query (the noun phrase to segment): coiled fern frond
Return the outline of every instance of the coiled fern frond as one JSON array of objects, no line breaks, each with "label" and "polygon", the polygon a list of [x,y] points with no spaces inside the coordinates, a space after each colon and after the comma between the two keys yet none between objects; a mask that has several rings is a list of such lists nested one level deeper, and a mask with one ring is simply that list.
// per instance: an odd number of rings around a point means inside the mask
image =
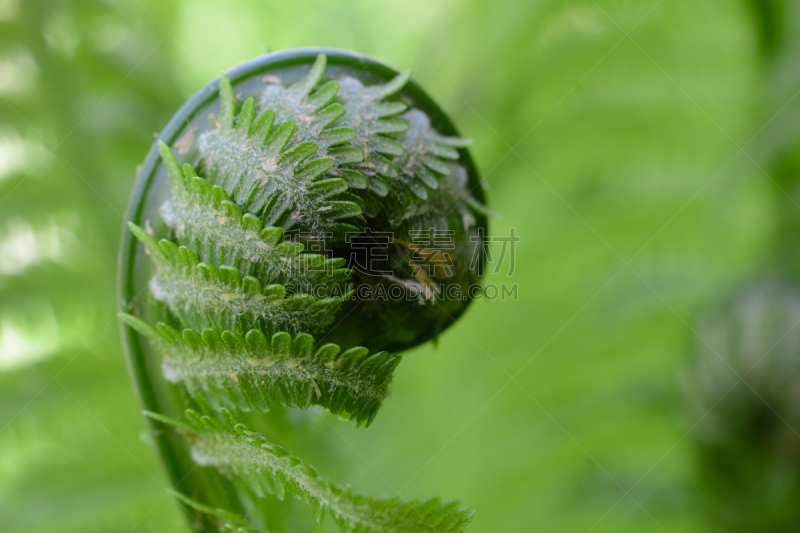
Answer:
[{"label": "coiled fern frond", "polygon": [[[338,68],[334,77],[326,74],[326,55],[320,54],[304,75],[289,84],[275,76],[265,76],[260,87],[247,84],[248,97],[240,97],[225,74],[219,80],[218,107],[210,112],[198,137],[195,124],[171,147],[159,140],[158,148],[165,184],[146,217],[129,222],[129,230],[152,261],[148,287],[153,309],[123,314],[122,321],[147,339],[160,360],[162,378],[173,385],[167,404],[187,407],[183,421],[162,411],[147,413],[163,429],[173,428],[184,437],[193,464],[219,474],[233,489],[233,498],[209,493],[228,490],[221,481],[200,491],[186,486],[177,497],[211,524],[239,531],[263,530],[277,523],[260,502],[290,494],[311,505],[318,522],[328,513],[343,531],[427,533],[462,532],[473,513],[456,502],[442,503],[438,498],[417,502],[361,496],[327,480],[265,436],[237,422],[243,417],[287,407],[306,409],[314,404],[362,426],[371,424],[387,394],[401,351],[434,337],[462,313],[470,298],[443,298],[452,287],[465,290],[478,282],[483,250],[484,210],[464,158],[467,140],[438,132],[431,118],[402,94],[410,76],[406,71],[380,83],[365,83]],[[446,234],[450,239],[415,247],[415,235],[425,229]],[[373,298],[370,290],[398,290],[401,297]],[[429,262],[449,252],[446,268]]]}]

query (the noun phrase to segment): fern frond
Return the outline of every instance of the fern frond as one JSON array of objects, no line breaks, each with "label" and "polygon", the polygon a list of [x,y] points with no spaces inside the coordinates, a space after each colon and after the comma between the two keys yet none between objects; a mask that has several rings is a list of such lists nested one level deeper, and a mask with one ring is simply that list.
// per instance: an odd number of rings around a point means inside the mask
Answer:
[{"label": "fern frond", "polygon": [[423,231],[456,229],[451,222],[451,216],[457,215],[460,227],[465,230],[475,226],[476,222],[475,212],[486,215],[490,211],[473,197],[468,187],[468,176],[465,167],[453,162],[448,162],[448,173],[439,178],[439,186],[435,189],[427,192],[428,199],[424,202],[408,201],[405,216],[409,221],[409,229]]},{"label": "fern frond", "polygon": [[155,263],[158,271],[150,284],[150,290],[156,299],[167,304],[170,309],[184,324],[195,329],[216,328],[234,330],[240,332],[255,328],[271,331],[309,332],[316,333],[323,331],[332,323],[344,300],[350,297],[351,293],[319,299],[310,294],[296,293],[288,297],[285,285],[271,284],[263,287],[259,279],[252,276],[241,277],[238,268],[225,265],[218,267],[200,261],[196,254],[185,246],[179,246],[167,240],[157,241],[133,223],[129,223],[130,230],[144,244]]},{"label": "fern frond", "polygon": [[[220,76],[218,117],[202,113],[175,145],[190,147],[183,165],[165,143],[157,145],[172,187],[167,199],[161,196],[163,181],[158,182],[157,202],[134,212],[148,222],[159,205],[161,240],[131,222],[128,227],[154,262],[156,272],[149,285],[151,299],[160,302],[146,313],[154,325],[126,313],[120,319],[149,339],[161,367],[164,380],[179,387],[163,389],[175,399],[228,418],[223,422],[186,410],[186,423],[149,412],[150,417],[175,426],[190,438],[192,459],[199,465],[213,468],[232,481],[233,487],[213,471],[200,476],[216,483],[175,497],[198,512],[198,523],[213,523],[217,530],[248,532],[281,524],[268,502],[255,500],[271,493],[281,499],[288,493],[310,504],[318,521],[328,514],[347,533],[454,533],[463,531],[473,515],[470,510],[436,499],[414,502],[358,495],[317,475],[315,471],[264,437],[235,422],[229,412],[276,411],[276,416],[257,417],[256,424],[281,433],[294,425],[280,415],[282,406],[306,409],[315,404],[359,425],[371,425],[386,396],[400,357],[383,351],[371,354],[362,345],[397,352],[435,337],[470,302],[456,299],[425,305],[441,287],[476,284],[482,243],[475,240],[484,209],[468,190],[468,159],[458,162],[465,140],[440,134],[424,112],[406,107],[419,100],[394,96],[410,79],[407,71],[382,84],[365,85],[362,80],[384,79],[382,73],[361,77],[363,70],[336,64],[337,80],[325,80],[326,56],[320,53],[303,79],[288,87],[276,76],[242,79],[241,90],[257,96],[238,101],[228,77]],[[452,233],[453,254],[447,244],[416,246],[415,234],[434,229]],[[377,290],[351,302],[353,278],[368,288],[402,287],[402,296]],[[434,252],[449,264],[436,269]],[[350,231],[366,238],[357,242],[347,238]],[[229,499],[233,488],[242,506]],[[382,240],[390,231],[392,236],[387,249]],[[287,75],[302,67],[292,62]],[[422,98],[424,108],[440,111]],[[232,512],[244,508],[247,518]],[[194,143],[196,128],[203,132]]]},{"label": "fern frond", "polygon": [[386,181],[397,177],[397,170],[390,158],[403,154],[403,145],[385,135],[387,134],[402,133],[408,128],[408,123],[403,119],[396,116],[408,107],[401,102],[391,102],[382,100],[398,91],[407,83],[411,71],[405,71],[387,83],[366,87],[358,80],[348,76],[340,81],[338,98],[343,102],[346,112],[338,123],[353,129],[356,135],[352,144],[363,151],[363,160],[351,166],[369,178],[369,189],[379,196],[385,196],[388,192],[388,186]]},{"label": "fern frond", "polygon": [[408,128],[399,140],[404,149],[402,154],[395,159],[394,163],[400,172],[399,180],[415,194],[421,200],[427,200],[427,189],[437,189],[439,177],[451,173],[447,162],[458,160],[459,156],[457,149],[471,144],[471,140],[454,137],[442,136],[431,127],[430,120],[426,114],[416,109],[412,109],[400,116],[408,122]]},{"label": "fern frond", "polygon": [[335,199],[337,195],[348,190],[349,184],[346,179],[327,177],[326,173],[336,164],[332,157],[313,157],[320,147],[314,142],[291,143],[297,127],[294,121],[288,120],[273,128],[276,112],[267,109],[254,121],[254,99],[248,98],[244,103],[236,121],[232,119],[236,103],[229,80],[222,74],[220,83],[221,115],[218,127],[203,134],[198,143],[208,180],[222,187],[237,204],[261,217],[264,224],[279,226],[287,231],[301,224],[306,231],[318,235],[329,233],[339,234],[358,230],[353,225],[340,221],[361,215],[361,208],[357,203]]},{"label": "fern frond", "polygon": [[272,226],[264,226],[260,218],[252,213],[245,212],[233,202],[222,187],[216,186],[197,176],[193,168],[187,164],[180,167],[171,149],[160,141],[159,148],[172,182],[172,197],[163,204],[160,211],[163,220],[175,234],[181,244],[194,250],[202,261],[215,265],[230,265],[238,268],[241,276],[254,276],[265,284],[280,283],[291,292],[312,292],[318,296],[340,292],[351,276],[351,270],[343,268],[346,261],[342,258],[329,259],[324,255],[303,253],[304,245],[298,242],[281,242],[283,229]]},{"label": "fern frond", "polygon": [[371,191],[383,197],[389,192],[386,180],[397,176],[397,171],[390,159],[403,153],[403,145],[385,135],[404,132],[407,127],[406,121],[395,116],[406,109],[406,105],[399,102],[386,102],[382,100],[399,91],[410,78],[409,70],[400,74],[394,79],[384,84],[366,87],[358,80],[348,76],[339,81],[330,80],[312,92],[323,76],[327,57],[321,53],[307,75],[289,88],[279,84],[267,85],[258,103],[263,107],[274,110],[279,121],[295,121],[298,139],[314,139],[318,146],[318,155],[332,157],[337,164],[328,173],[348,180],[351,189],[361,189],[368,186]]},{"label": "fern frond", "polygon": [[154,328],[138,318],[123,314],[121,319],[149,338],[164,356],[163,369],[165,377],[172,383],[182,383],[190,394],[216,407],[234,406],[243,410],[254,408],[267,411],[271,403],[306,408],[313,404],[322,406],[335,414],[343,414],[355,420],[359,426],[371,424],[389,390],[394,371],[402,358],[385,352],[370,354],[366,348],[356,347],[342,352],[337,344],[325,344],[314,350],[314,338],[306,333],[293,337],[287,332],[274,333],[269,340],[260,330],[255,329],[242,336],[233,332],[208,329],[200,333],[189,328],[181,332],[161,322]]},{"label": "fern frond", "polygon": [[[315,141],[318,146],[318,154],[323,157],[331,157],[337,166],[356,163],[363,160],[363,153],[356,148],[348,145],[357,135],[356,130],[340,121],[346,110],[341,104],[334,101],[339,91],[339,82],[332,79],[316,89],[324,73],[326,65],[326,56],[320,53],[307,75],[296,83],[288,87],[278,84],[267,85],[260,98],[259,105],[264,108],[275,110],[276,118],[279,122],[293,121],[296,125],[296,134],[299,139]],[[351,171],[346,174],[351,188],[365,188],[367,183],[363,175],[357,172]]]},{"label": "fern frond", "polygon": [[288,494],[310,504],[318,523],[322,521],[328,513],[343,532],[382,533],[457,533],[463,531],[472,518],[473,512],[456,501],[441,502],[439,498],[417,501],[404,502],[396,498],[374,498],[353,493],[349,487],[338,485],[318,475],[314,469],[269,440],[236,421],[227,410],[223,410],[224,422],[186,410],[186,423],[157,414],[147,413],[154,419],[177,427],[192,439],[192,458],[200,465],[215,468],[241,487],[261,497],[269,493],[282,500]]}]

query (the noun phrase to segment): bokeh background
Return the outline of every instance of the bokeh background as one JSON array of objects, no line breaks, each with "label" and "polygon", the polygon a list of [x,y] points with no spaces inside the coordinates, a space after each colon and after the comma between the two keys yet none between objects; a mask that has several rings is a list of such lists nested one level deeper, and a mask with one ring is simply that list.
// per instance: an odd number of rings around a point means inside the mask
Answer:
[{"label": "bokeh background", "polygon": [[[750,395],[768,419],[774,413],[785,437],[780,448],[763,444],[764,427],[751,428],[755,443],[719,453],[705,423],[718,404],[713,397],[696,401],[695,346],[707,344],[696,317],[763,275],[791,277],[797,265],[798,206],[795,189],[800,166],[800,7],[787,0],[473,0],[339,1],[187,0],[0,0],[0,530],[15,532],[188,532],[182,511],[164,490],[167,484],[128,379],[119,339],[115,287],[117,249],[128,195],[152,138],[186,99],[220,72],[268,50],[324,45],[356,50],[412,73],[474,143],[472,151],[488,188],[493,235],[519,235],[514,256],[486,281],[518,286],[518,300],[479,301],[441,339],[412,351],[397,372],[393,393],[369,431],[345,424],[318,427],[319,450],[312,462],[327,476],[372,494],[457,497],[478,511],[470,532],[608,532],[797,531],[797,519],[769,507],[776,500],[797,508],[798,424],[781,410],[788,396]],[[732,478],[719,477],[738,463],[750,466]],[[749,508],[746,486],[765,501]],[[754,389],[746,376],[733,387]]]}]

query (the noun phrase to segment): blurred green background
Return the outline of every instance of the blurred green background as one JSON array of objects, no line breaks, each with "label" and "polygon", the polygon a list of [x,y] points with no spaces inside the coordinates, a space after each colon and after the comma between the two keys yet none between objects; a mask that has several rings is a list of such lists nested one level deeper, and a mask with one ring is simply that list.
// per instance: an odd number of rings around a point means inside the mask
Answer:
[{"label": "blurred green background", "polygon": [[503,215],[491,221],[493,235],[518,234],[513,272],[509,259],[486,282],[518,286],[518,300],[480,301],[434,345],[416,348],[399,368],[391,397],[370,430],[320,424],[317,464],[325,475],[371,494],[456,497],[477,510],[472,532],[689,532],[713,530],[704,486],[698,479],[693,430],[701,417],[687,409],[679,385],[692,344],[695,314],[711,302],[722,300],[743,282],[791,257],[800,131],[798,8],[788,1],[724,0],[543,0],[271,1],[241,0],[0,0],[0,530],[16,532],[144,532],[189,531],[179,508],[164,490],[167,485],[128,379],[118,334],[115,282],[117,251],[127,198],[154,135],[187,98],[222,71],[271,49],[324,45],[360,51],[412,74],[451,116],[463,135],[476,140],[472,152],[486,181],[490,206]]}]

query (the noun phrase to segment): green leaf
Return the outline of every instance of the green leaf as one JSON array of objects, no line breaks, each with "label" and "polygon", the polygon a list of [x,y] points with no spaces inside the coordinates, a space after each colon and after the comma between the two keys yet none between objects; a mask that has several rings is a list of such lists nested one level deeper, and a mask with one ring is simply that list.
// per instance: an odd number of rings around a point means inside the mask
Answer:
[{"label": "green leaf", "polygon": [[337,165],[353,162],[346,157],[343,159],[340,152],[331,151],[332,148],[349,142],[356,138],[356,130],[341,123],[340,119],[346,110],[341,104],[334,101],[339,91],[339,81],[331,80],[317,88],[326,68],[326,55],[320,54],[307,75],[296,83],[288,87],[278,84],[268,84],[259,99],[259,105],[264,108],[273,109],[279,122],[291,121],[296,124],[296,133],[299,138],[316,142],[318,155],[323,157],[331,156]]},{"label": "green leaf", "polygon": [[408,128],[402,136],[398,138],[404,149],[403,154],[396,158],[394,162],[400,173],[398,179],[421,200],[427,199],[427,190],[438,188],[439,177],[450,173],[448,161],[456,161],[460,157],[457,148],[467,146],[471,141],[455,137],[442,136],[431,127],[429,118],[421,111],[413,109],[401,115],[408,123]]},{"label": "green leaf", "polygon": [[344,532],[381,533],[454,533],[463,531],[472,518],[474,512],[455,501],[442,502],[439,498],[417,501],[403,501],[398,498],[374,498],[353,493],[349,487],[335,484],[321,476],[311,467],[279,446],[235,420],[227,410],[223,410],[224,422],[188,409],[185,416],[191,429],[185,429],[185,424],[173,421],[192,441],[192,456],[199,465],[217,469],[235,483],[242,492],[249,492],[261,497],[271,494],[282,500],[287,493],[309,504],[319,523],[327,513]]},{"label": "green leaf", "polygon": [[351,296],[350,292],[317,300],[312,294],[296,293],[287,297],[286,287],[279,284],[262,285],[259,279],[252,276],[241,277],[239,269],[225,265],[218,267],[201,261],[192,250],[184,246],[178,246],[167,240],[157,242],[134,224],[128,223],[133,232],[146,246],[156,265],[157,273],[150,283],[150,290],[156,299],[165,303],[184,324],[195,329],[214,328],[229,329],[240,332],[255,328],[271,331],[310,332],[315,333],[324,331],[334,320],[343,302]]},{"label": "green leaf", "polygon": [[382,100],[398,91],[407,83],[410,76],[410,70],[400,74],[384,85],[365,86],[358,80],[352,77],[344,77],[340,82],[338,98],[343,102],[346,112],[338,124],[352,128],[357,135],[351,144],[363,153],[361,161],[351,166],[369,178],[369,189],[379,196],[385,196],[388,192],[386,181],[397,177],[397,170],[392,162],[392,157],[403,154],[403,146],[385,135],[404,132],[409,126],[405,120],[396,116],[407,108],[402,102],[390,102]]},{"label": "green leaf", "polygon": [[[345,259],[328,259],[325,255],[303,253],[304,244],[296,242],[281,242],[284,229],[272,226],[265,227],[259,217],[240,208],[221,187],[212,185],[202,178],[196,177],[191,166],[185,165],[179,179],[173,179],[173,195],[160,208],[161,217],[178,239],[179,243],[193,250],[201,261],[218,266],[229,265],[237,267],[241,276],[255,276],[265,285],[276,283],[284,285],[290,293],[313,293],[318,297],[328,296],[338,291],[340,295],[352,272],[343,267]],[[339,181],[324,180],[315,184],[321,194],[332,194],[343,187]],[[167,147],[162,155],[174,157]],[[348,215],[359,214],[352,209]],[[144,236],[137,234],[141,240]]]},{"label": "green leaf", "polygon": [[119,318],[147,337],[164,356],[163,369],[165,377],[171,382],[183,384],[189,393],[216,407],[227,406],[247,410],[254,408],[266,411],[271,404],[307,408],[311,405],[319,405],[333,412],[356,420],[358,426],[371,424],[389,390],[394,370],[402,358],[383,352],[370,354],[366,348],[358,347],[343,351],[336,344],[327,344],[314,348],[314,339],[306,333],[292,337],[288,332],[274,333],[269,340],[261,330],[252,330],[243,336],[233,332],[208,329],[201,333],[188,329],[181,332],[161,322],[154,328],[136,317],[122,313]]},{"label": "green leaf", "polygon": [[466,230],[475,226],[476,222],[475,213],[496,214],[478,202],[472,195],[468,187],[468,176],[466,170],[463,166],[450,162],[447,174],[439,178],[438,187],[427,192],[427,198],[426,202],[420,202],[417,197],[398,187],[393,190],[398,201],[393,206],[403,206],[403,211],[387,209],[392,213],[392,218],[398,219],[402,217],[407,220],[409,229],[423,231],[429,231],[433,229],[446,230],[460,227]]},{"label": "green leaf", "polygon": [[384,180],[396,177],[396,170],[391,162],[391,157],[402,154],[403,146],[385,135],[403,132],[407,127],[405,120],[393,116],[407,109],[404,104],[397,102],[386,102],[382,100],[400,90],[408,80],[411,72],[404,72],[386,84],[366,87],[355,78],[345,77],[340,81],[332,80],[325,83],[314,92],[310,92],[319,82],[325,69],[325,56],[321,53],[307,76],[289,88],[276,83],[266,87],[259,102],[262,107],[276,110],[279,121],[294,121],[298,138],[314,141],[318,146],[318,155],[332,157],[336,163],[328,173],[339,177],[345,172],[357,172],[368,178],[370,190],[379,195],[385,195],[388,191]]},{"label": "green leaf", "polygon": [[[329,232],[339,234],[356,229],[352,224],[340,222],[337,218],[323,209],[335,193],[329,195],[312,188],[315,182],[324,178],[336,162],[330,157],[316,157],[319,147],[319,133],[312,135],[305,131],[306,114],[295,120],[281,120],[282,108],[264,111],[253,123],[254,111],[252,102],[248,100],[240,112],[235,126],[227,120],[221,120],[218,127],[201,135],[198,144],[203,160],[202,170],[211,183],[221,186],[240,207],[259,216],[266,225],[278,226],[286,230],[297,228],[317,236]],[[312,123],[322,129],[337,118],[343,110],[329,106]],[[221,90],[220,97],[223,101],[223,110],[237,107],[232,94]],[[306,141],[316,141],[293,144],[295,134]],[[280,125],[272,127],[277,113]]]}]

